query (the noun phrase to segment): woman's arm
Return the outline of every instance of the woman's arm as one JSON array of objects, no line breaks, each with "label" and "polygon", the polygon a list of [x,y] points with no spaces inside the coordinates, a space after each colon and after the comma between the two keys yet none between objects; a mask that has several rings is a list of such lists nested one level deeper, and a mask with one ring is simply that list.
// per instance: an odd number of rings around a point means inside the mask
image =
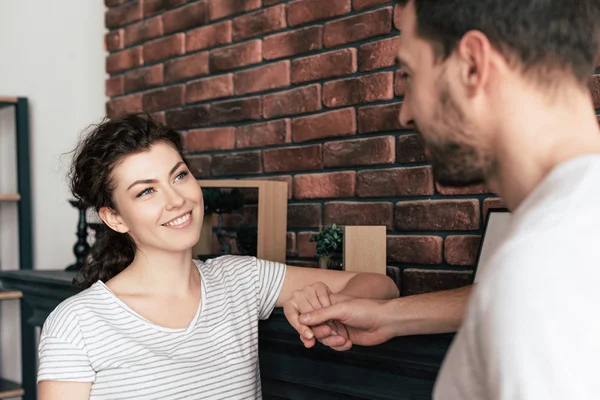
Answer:
[{"label": "woman's arm", "polygon": [[317,282],[322,282],[334,293],[340,293],[356,297],[379,299],[390,299],[398,297],[399,294],[398,289],[392,279],[383,274],[369,273],[361,273],[342,271],[328,270],[313,268],[287,266],[285,279],[277,301],[275,307],[282,307],[285,302],[291,298],[293,292],[300,289]]},{"label": "woman's arm", "polygon": [[91,382],[76,382],[54,381],[41,381],[38,385],[38,400],[54,400],[58,399],[65,400],[90,400]]}]

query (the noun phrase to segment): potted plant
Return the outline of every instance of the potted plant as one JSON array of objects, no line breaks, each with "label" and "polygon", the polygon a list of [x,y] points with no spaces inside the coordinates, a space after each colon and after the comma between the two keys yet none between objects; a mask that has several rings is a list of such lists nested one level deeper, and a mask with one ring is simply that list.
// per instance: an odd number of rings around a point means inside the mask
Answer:
[{"label": "potted plant", "polygon": [[342,269],[343,255],[343,229],[334,224],[324,228],[324,229],[316,235],[311,238],[310,242],[317,242],[316,253],[317,257],[319,257],[319,268],[326,269],[335,269],[340,270]]}]

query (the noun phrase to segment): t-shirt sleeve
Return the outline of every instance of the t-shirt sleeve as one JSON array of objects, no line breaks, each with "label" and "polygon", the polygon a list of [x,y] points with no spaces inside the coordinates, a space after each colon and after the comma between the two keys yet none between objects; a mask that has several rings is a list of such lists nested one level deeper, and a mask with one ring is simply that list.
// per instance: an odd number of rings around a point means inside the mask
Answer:
[{"label": "t-shirt sleeve", "polygon": [[82,332],[76,316],[68,310],[60,306],[58,310],[49,316],[42,329],[38,351],[39,361],[37,381],[59,381],[82,382],[95,382],[95,373],[86,350]]},{"label": "t-shirt sleeve", "polygon": [[282,288],[286,272],[286,266],[287,265],[271,261],[256,259],[257,288],[258,302],[258,311],[259,319],[267,319],[271,315]]}]

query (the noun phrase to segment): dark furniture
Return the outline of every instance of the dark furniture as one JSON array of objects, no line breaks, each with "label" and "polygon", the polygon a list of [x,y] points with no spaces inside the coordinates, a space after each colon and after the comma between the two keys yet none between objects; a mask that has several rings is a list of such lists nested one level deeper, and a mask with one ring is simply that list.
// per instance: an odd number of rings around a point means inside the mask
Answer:
[{"label": "dark furniture", "polygon": [[[336,352],[319,345],[312,349],[305,349],[300,341],[296,332],[288,323],[280,309],[276,309],[268,320],[261,322],[259,339],[261,372],[264,399],[308,399],[312,400],[327,399],[353,400],[358,399],[409,399],[413,400],[430,399],[434,382],[442,360],[454,335],[432,335],[397,338],[379,346],[371,347],[355,347],[347,352]],[[76,272],[62,271],[0,271],[0,282],[5,288],[22,292],[22,319],[26,337],[32,337],[36,326],[41,326],[48,315],[59,303],[77,292],[71,283]],[[36,350],[29,340],[22,344],[30,347],[22,353],[27,356],[23,361],[24,400],[36,400],[35,385],[37,366]]]}]

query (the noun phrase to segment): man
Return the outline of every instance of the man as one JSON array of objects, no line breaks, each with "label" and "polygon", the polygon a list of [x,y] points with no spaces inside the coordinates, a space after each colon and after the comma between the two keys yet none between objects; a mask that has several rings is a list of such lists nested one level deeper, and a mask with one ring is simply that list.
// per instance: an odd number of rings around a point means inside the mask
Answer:
[{"label": "man", "polygon": [[[597,383],[597,367],[600,356],[600,318],[596,315],[600,297],[600,271],[598,247],[600,240],[600,130],[587,84],[599,49],[598,0],[410,0],[405,2],[398,56],[407,80],[406,94],[400,117],[402,124],[415,127],[424,138],[438,182],[447,185],[464,185],[484,180],[512,211],[509,237],[484,267],[473,290],[462,326],[442,366],[435,389],[435,399],[494,399],[509,400],[532,399],[600,399],[600,387]],[[350,300],[301,316],[301,322],[312,327],[331,319],[344,323],[351,343],[372,346],[411,329],[400,321],[406,316],[402,298],[386,302]],[[340,350],[350,347],[338,341]],[[418,311],[411,317],[419,321]]]}]

